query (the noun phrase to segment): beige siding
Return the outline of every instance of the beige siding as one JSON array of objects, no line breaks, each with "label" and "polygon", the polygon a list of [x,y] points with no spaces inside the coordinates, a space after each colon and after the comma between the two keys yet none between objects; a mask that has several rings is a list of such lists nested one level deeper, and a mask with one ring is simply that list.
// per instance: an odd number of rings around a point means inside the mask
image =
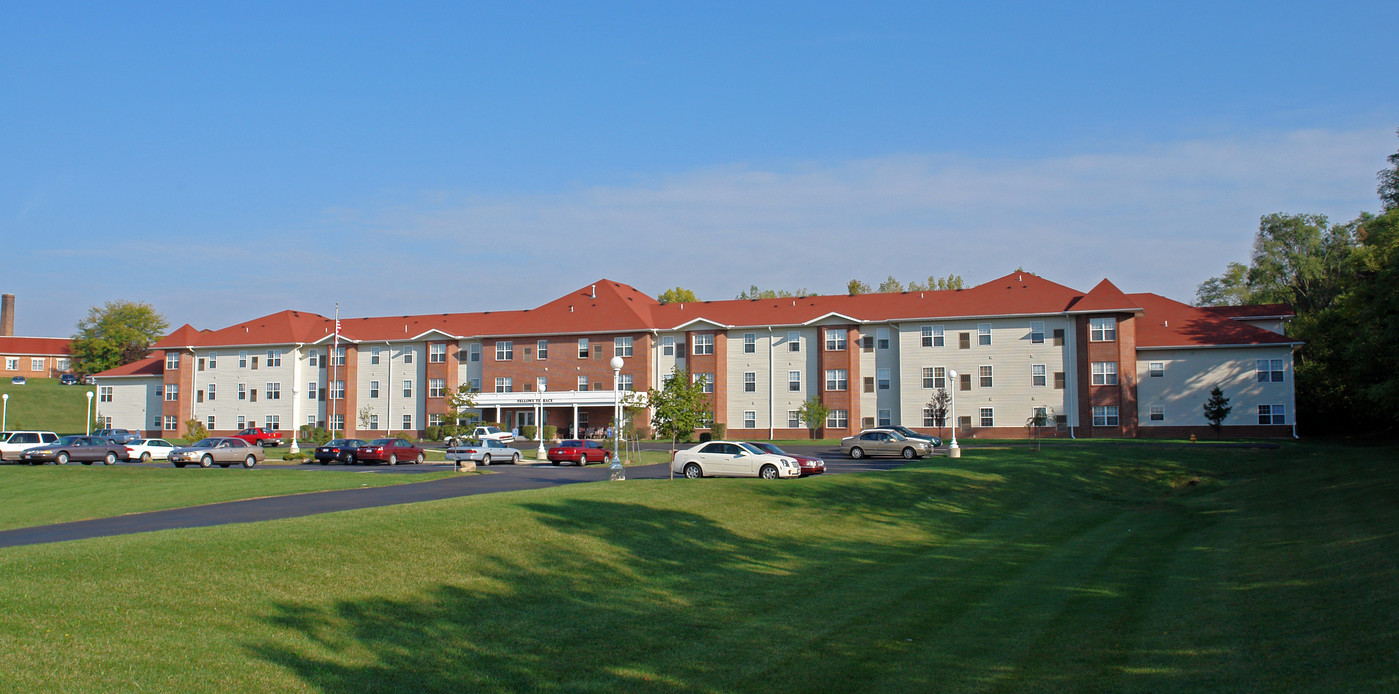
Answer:
[{"label": "beige siding", "polygon": [[[1258,425],[1258,405],[1283,405],[1287,424],[1294,424],[1293,379],[1294,375],[1291,348],[1274,346],[1218,349],[1145,350],[1138,353],[1138,405],[1140,426],[1202,426],[1207,424],[1203,415],[1203,407],[1213,387],[1218,384],[1233,409],[1223,425]],[[1284,368],[1283,382],[1257,382],[1257,362],[1261,359],[1282,359]],[[1152,404],[1163,407],[1164,421],[1151,421],[1149,416]],[[1149,364],[1161,361],[1165,373],[1159,377],[1149,376]]]},{"label": "beige siding", "polygon": [[[100,378],[96,386],[89,386],[95,393],[93,400],[94,416],[111,417],[111,427],[143,431],[152,429],[153,418],[160,414],[162,405],[160,391],[162,381],[159,376],[147,377],[128,377]],[[105,387],[112,387],[112,402],[101,402],[100,390]]]}]

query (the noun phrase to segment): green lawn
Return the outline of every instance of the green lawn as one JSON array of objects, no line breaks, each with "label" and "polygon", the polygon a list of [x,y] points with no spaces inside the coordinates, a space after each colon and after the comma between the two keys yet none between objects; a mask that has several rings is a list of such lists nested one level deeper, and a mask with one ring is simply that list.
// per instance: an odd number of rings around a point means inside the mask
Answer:
[{"label": "green lawn", "polygon": [[[5,428],[12,431],[18,429],[54,431],[60,434],[84,433],[84,421],[88,406],[85,392],[97,390],[95,386],[82,385],[62,386],[57,379],[28,378],[26,385],[13,385],[7,376],[0,379],[0,393],[10,394],[5,411]],[[95,396],[92,403],[94,417],[99,414],[100,404]]]},{"label": "green lawn", "polygon": [[897,471],[776,482],[714,479],[590,484],[269,522],[6,549],[0,553],[0,574],[10,579],[0,597],[0,681],[11,691],[599,692],[932,691],[1023,692],[1375,691],[1399,689],[1399,498],[1394,447],[1350,448],[1289,444],[1278,450],[1140,446],[968,451],[961,460],[924,460]]},{"label": "green lawn", "polygon": [[7,500],[0,508],[0,530],[243,499],[309,492],[420,482],[458,474],[452,471],[411,474],[371,474],[315,473],[234,468],[214,470],[71,465],[65,466],[0,465],[0,497]]}]

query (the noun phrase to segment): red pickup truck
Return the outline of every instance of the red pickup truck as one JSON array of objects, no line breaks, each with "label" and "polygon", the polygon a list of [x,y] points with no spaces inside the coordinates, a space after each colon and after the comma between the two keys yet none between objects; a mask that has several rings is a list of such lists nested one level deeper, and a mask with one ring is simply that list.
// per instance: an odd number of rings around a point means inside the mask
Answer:
[{"label": "red pickup truck", "polygon": [[264,427],[258,427],[241,430],[231,437],[241,439],[251,444],[262,446],[280,446],[282,441],[282,435],[280,431],[274,431]]}]

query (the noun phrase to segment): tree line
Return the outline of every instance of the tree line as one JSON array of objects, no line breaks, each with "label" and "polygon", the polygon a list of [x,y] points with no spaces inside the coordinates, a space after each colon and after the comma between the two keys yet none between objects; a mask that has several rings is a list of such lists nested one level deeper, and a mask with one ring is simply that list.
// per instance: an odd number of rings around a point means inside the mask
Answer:
[{"label": "tree line", "polygon": [[1296,315],[1286,328],[1287,335],[1305,343],[1295,355],[1298,428],[1310,434],[1393,431],[1399,428],[1399,369],[1394,369],[1393,352],[1399,345],[1399,154],[1388,155],[1389,166],[1377,173],[1380,213],[1363,212],[1353,220],[1337,223],[1320,214],[1271,214],[1262,216],[1249,263],[1230,262],[1221,275],[1206,280],[1197,288],[1196,303],[1201,306],[1284,303],[1291,305]]}]

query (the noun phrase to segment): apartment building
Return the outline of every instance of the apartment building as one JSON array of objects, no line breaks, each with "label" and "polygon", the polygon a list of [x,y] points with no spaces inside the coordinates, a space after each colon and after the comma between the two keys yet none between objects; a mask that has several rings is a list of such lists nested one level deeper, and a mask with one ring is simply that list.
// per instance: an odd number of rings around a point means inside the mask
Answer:
[{"label": "apartment building", "polygon": [[[1235,406],[1224,426],[1234,436],[1285,436],[1294,432],[1293,341],[1281,333],[1290,312],[1283,306],[1196,308],[1151,293],[1126,294],[1106,279],[1086,293],[1019,271],[964,290],[663,304],[630,286],[604,279],[534,309],[336,320],[290,310],[212,331],[183,326],[155,344],[151,358],[98,374],[98,411],[112,426],[141,429],[167,436],[181,435],[192,418],[219,434],[252,425],[285,429],[314,424],[364,438],[399,431],[416,432],[439,421],[458,385],[471,387],[482,418],[514,427],[539,422],[582,434],[611,426],[615,378],[622,391],[642,391],[661,384],[676,367],[706,384],[715,416],[734,437],[802,438],[809,432],[794,414],[803,401],[816,396],[830,409],[823,436],[842,436],[872,425],[899,424],[932,433],[956,425],[959,437],[1024,437],[1026,421],[1040,410],[1054,423],[1052,435],[1083,437],[1182,436],[1207,430],[1201,408],[1212,386],[1219,385]],[[945,422],[931,403],[939,389],[951,392],[955,419]],[[624,363],[615,374],[609,364],[614,356]]]}]

